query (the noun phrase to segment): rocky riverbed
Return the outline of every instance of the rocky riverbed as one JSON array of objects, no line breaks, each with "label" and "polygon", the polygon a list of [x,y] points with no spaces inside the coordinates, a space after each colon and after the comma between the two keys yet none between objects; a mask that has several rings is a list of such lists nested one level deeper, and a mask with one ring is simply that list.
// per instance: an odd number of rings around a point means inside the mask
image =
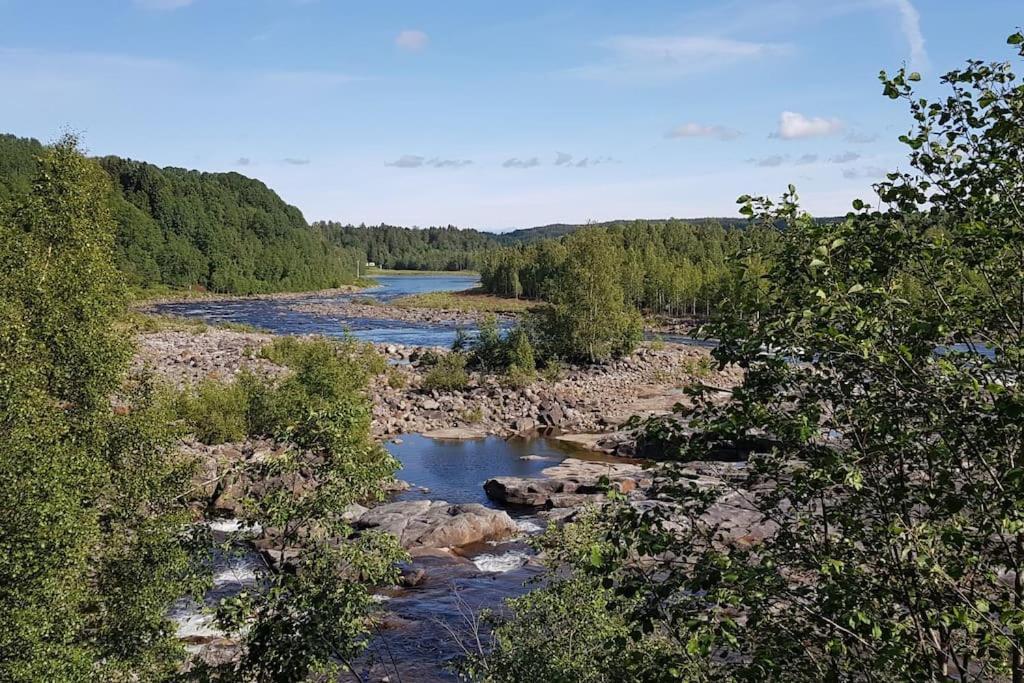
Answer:
[{"label": "rocky riverbed", "polygon": [[[399,321],[419,324],[440,325],[459,327],[475,327],[491,314],[484,311],[468,311],[448,309],[424,308],[407,308],[379,303],[369,298],[363,300],[358,299],[338,299],[328,302],[297,302],[289,307],[294,310],[344,320],[354,318],[364,318]],[[513,316],[506,314],[496,314],[497,320],[507,322],[513,320]]]},{"label": "rocky riverbed", "polygon": [[[389,374],[374,378],[370,390],[374,403],[374,432],[380,436],[441,431],[439,435],[457,438],[492,434],[507,435],[551,427],[563,432],[601,432],[611,430],[631,416],[667,413],[675,403],[686,400],[682,389],[696,380],[722,387],[734,386],[740,379],[740,370],[713,371],[706,348],[677,344],[646,344],[631,356],[602,366],[568,366],[555,381],[539,379],[526,386],[509,386],[501,377],[472,373],[466,390],[449,392],[426,391],[421,388],[428,369],[422,362],[426,349],[396,345],[376,345],[394,367]],[[206,377],[228,380],[244,369],[276,377],[287,371],[260,357],[260,349],[274,338],[270,335],[211,328],[200,333],[185,331],[162,331],[140,335],[135,365],[151,367],[158,376],[177,386],[193,384]]]},{"label": "rocky riverbed", "polygon": [[[487,498],[458,495],[436,496],[420,485],[403,494],[399,485],[390,501],[367,508],[355,504],[343,512],[357,533],[376,530],[393,534],[414,558],[404,569],[401,585],[381,592],[380,627],[373,642],[395,654],[398,664],[368,667],[383,676],[400,669],[404,680],[452,680],[438,662],[439,653],[455,654],[448,628],[457,627],[460,611],[500,608],[502,599],[525,593],[524,581],[543,571],[520,537],[539,532],[548,521],[566,522],[587,505],[604,503],[603,477],[636,505],[659,504],[649,496],[658,476],[639,462],[613,458],[601,463],[561,456],[537,476],[496,476],[492,469],[470,485]],[[666,414],[684,395],[681,389],[695,380],[727,388],[740,381],[739,371],[711,371],[706,348],[658,343],[644,345],[631,356],[604,366],[567,366],[561,376],[513,388],[494,376],[473,374],[465,391],[426,392],[422,385],[429,368],[423,363],[427,348],[377,344],[376,349],[389,361],[390,371],[373,379],[370,390],[374,406],[374,432],[383,439],[398,441],[407,433],[451,439],[528,434],[549,428],[580,449],[626,456],[635,451],[634,434],[616,429],[629,416]],[[181,388],[208,378],[229,381],[245,369],[274,379],[289,371],[263,358],[260,349],[274,339],[273,335],[209,328],[203,331],[161,331],[139,335],[135,366],[151,368],[159,378]],[[250,441],[212,446],[189,442],[182,447],[201,463],[192,491],[194,510],[215,529],[235,529],[245,492],[255,495],[276,482],[246,480],[247,466],[273,456],[283,447],[270,441]],[[289,570],[300,560],[301,549],[282,547],[275,529],[252,529],[242,544],[243,556],[218,569],[208,605],[255,581],[267,568]],[[230,657],[235,645],[212,627],[198,604],[183,604],[176,613],[185,640],[205,657]],[[741,519],[742,501],[725,501],[717,514],[724,520]],[[727,476],[701,467],[699,475],[712,485]],[[517,455],[515,462],[540,463],[553,455]],[[313,487],[318,482],[301,476],[288,486]],[[732,533],[749,536],[749,523]],[[453,444],[453,458],[463,442],[436,442]]]}]

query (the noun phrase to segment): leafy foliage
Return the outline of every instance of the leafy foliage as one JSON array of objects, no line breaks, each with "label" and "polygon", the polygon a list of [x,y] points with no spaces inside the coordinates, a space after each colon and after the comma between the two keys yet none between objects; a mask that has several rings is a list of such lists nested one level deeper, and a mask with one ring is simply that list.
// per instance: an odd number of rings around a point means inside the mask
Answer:
[{"label": "leafy foliage", "polygon": [[[297,208],[287,205],[263,183],[236,173],[204,173],[175,168],[159,168],[147,163],[106,156],[98,161],[114,183],[104,191],[106,207],[117,227],[114,247],[117,265],[135,287],[147,289],[196,287],[218,292],[245,294],[284,290],[303,290],[332,287],[353,282],[362,252],[335,247],[320,230],[310,228]],[[23,197],[37,168],[41,146],[36,140],[0,135],[0,199]]]},{"label": "leafy foliage", "polygon": [[397,563],[404,556],[393,537],[368,532],[357,538],[341,513],[349,504],[381,499],[398,464],[370,435],[372,412],[366,389],[370,375],[384,370],[373,363],[381,358],[353,339],[338,341],[280,338],[263,350],[267,357],[290,368],[291,373],[277,384],[269,385],[248,374],[238,378],[239,392],[246,400],[246,426],[251,435],[272,437],[289,446],[264,460],[248,465],[252,489],[245,492],[246,524],[272,530],[273,543],[268,550],[297,564],[290,571],[286,563],[272,571],[265,582],[225,602],[218,613],[223,626],[242,635],[242,652],[238,660],[218,667],[198,667],[194,675],[220,681],[303,681],[313,674],[353,670],[354,660],[366,645],[371,586],[397,582]]},{"label": "leafy foliage", "polygon": [[538,310],[530,327],[536,332],[543,356],[595,362],[629,354],[642,338],[642,323],[639,313],[626,303],[624,290],[620,282],[621,264],[617,261],[610,237],[601,233],[575,233],[566,240],[567,256],[549,299],[549,305]]},{"label": "leafy foliage", "polygon": [[466,388],[470,379],[466,371],[467,361],[466,354],[459,352],[438,355],[435,362],[422,381],[422,389],[429,391],[460,391]]},{"label": "leafy foliage", "polygon": [[[63,680],[171,680],[183,654],[165,614],[172,600],[202,588],[181,497],[190,478],[191,465],[175,452],[168,411],[144,380],[122,386],[130,348],[117,328],[124,296],[110,256],[114,227],[109,211],[109,181],[95,162],[83,158],[73,137],[66,137],[42,153],[28,196],[17,193],[10,211],[0,211],[0,302],[0,561],[0,608],[6,616],[0,627],[0,679],[16,681]],[[119,407],[114,411],[110,398],[116,394]]]},{"label": "leafy foliage", "polygon": [[[731,298],[729,315],[707,328],[722,341],[714,357],[747,368],[743,384],[724,403],[704,389],[695,393],[696,409],[685,417],[692,430],[675,433],[683,460],[700,460],[726,442],[771,439],[733,479],[717,485],[699,482],[685,469],[667,466],[653,506],[619,504],[604,511],[597,552],[590,558],[562,553],[562,567],[612,590],[609,608],[631,624],[628,636],[608,643],[623,660],[649,634],[661,635],[669,647],[630,672],[630,680],[657,680],[672,669],[692,680],[1021,680],[1024,676],[1024,530],[1021,465],[1024,337],[1024,222],[1021,217],[1024,89],[1017,85],[1009,65],[973,61],[943,77],[952,94],[936,103],[916,97],[911,88],[917,74],[881,75],[886,95],[908,101],[915,124],[903,140],[911,149],[911,172],[892,174],[876,188],[883,205],[875,211],[860,200],[842,223],[817,223],[800,210],[792,187],[779,203],[743,196],[743,211],[765,229],[779,229],[756,295]],[[535,653],[528,615],[504,649]],[[722,524],[723,515],[746,518],[751,533],[738,536]],[[1021,47],[1024,37],[1014,33],[1009,42]],[[736,263],[741,277],[749,259]]]},{"label": "leafy foliage", "polygon": [[407,228],[382,224],[378,226],[361,226],[345,225],[333,222],[314,223],[315,228],[322,231],[333,243],[366,254],[366,259],[382,268],[397,270],[420,270],[451,271],[470,270],[476,267],[479,253],[497,245],[496,236],[470,229],[461,229],[453,227]]}]

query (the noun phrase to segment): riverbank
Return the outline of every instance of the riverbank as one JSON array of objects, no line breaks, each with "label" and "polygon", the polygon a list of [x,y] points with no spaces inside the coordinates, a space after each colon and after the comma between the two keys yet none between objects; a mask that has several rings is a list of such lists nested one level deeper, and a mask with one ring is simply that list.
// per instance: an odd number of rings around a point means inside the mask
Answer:
[{"label": "riverbank", "polygon": [[178,303],[191,301],[204,302],[278,300],[299,300],[351,294],[375,287],[378,284],[370,279],[360,283],[345,285],[334,288],[296,292],[278,292],[258,294],[238,295],[219,293],[206,291],[182,290],[175,292],[156,294],[141,293],[133,299],[132,304],[134,308],[143,310],[150,306],[171,303]]},{"label": "riverbank", "polygon": [[[708,350],[694,345],[655,343],[643,344],[633,355],[601,366],[567,366],[558,378],[539,379],[524,386],[508,386],[503,377],[472,372],[465,390],[445,392],[423,390],[423,381],[429,369],[423,362],[427,349],[389,344],[374,345],[392,367],[372,382],[370,392],[374,406],[374,433],[384,438],[409,433],[439,433],[450,438],[470,438],[491,435],[510,436],[550,428],[565,432],[599,432],[611,430],[633,415],[667,414],[675,403],[687,401],[683,388],[696,381],[726,388],[736,385],[741,377],[739,369],[713,370]],[[273,335],[213,328],[204,331],[170,330],[139,334],[136,367],[149,366],[162,379],[177,386],[195,383],[208,376],[228,381],[244,369],[276,377],[287,371],[260,357],[260,349],[272,341]]]}]

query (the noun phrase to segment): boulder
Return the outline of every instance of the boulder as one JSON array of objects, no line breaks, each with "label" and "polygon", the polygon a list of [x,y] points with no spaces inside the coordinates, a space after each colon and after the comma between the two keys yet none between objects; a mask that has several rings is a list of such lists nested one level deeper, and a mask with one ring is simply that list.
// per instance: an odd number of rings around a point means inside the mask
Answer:
[{"label": "boulder", "polygon": [[400,501],[382,505],[371,509],[360,517],[355,524],[356,528],[380,530],[391,534],[396,537],[404,548],[441,548],[458,547],[480,542],[510,538],[517,534],[518,528],[507,513],[485,507],[479,504],[450,504],[444,501]]},{"label": "boulder", "polygon": [[567,457],[561,464],[543,470],[544,477],[530,478],[506,476],[489,479],[484,485],[485,492],[493,500],[509,505],[532,507],[559,508],[575,507],[604,499],[604,487],[602,482],[604,478],[621,493],[639,495],[653,483],[641,466],[625,463],[606,463],[585,461]]}]

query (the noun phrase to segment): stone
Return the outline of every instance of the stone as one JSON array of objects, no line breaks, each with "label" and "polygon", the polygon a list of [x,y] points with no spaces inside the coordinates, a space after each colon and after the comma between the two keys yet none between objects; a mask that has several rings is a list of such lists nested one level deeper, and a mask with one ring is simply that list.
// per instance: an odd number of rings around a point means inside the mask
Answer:
[{"label": "stone", "polygon": [[515,419],[512,423],[512,428],[515,432],[520,433],[531,432],[537,428],[537,424],[534,419],[525,417]]},{"label": "stone", "polygon": [[518,528],[506,512],[487,508],[479,504],[450,504],[445,501],[402,501],[385,504],[371,509],[360,517],[356,523],[357,528],[379,530],[394,535],[405,549],[426,547],[435,548],[448,548],[513,537],[517,534]]},{"label": "stone", "polygon": [[573,458],[568,458],[557,465],[542,471],[543,477],[531,478],[507,476],[489,479],[484,485],[484,489],[490,499],[509,505],[552,508],[575,507],[591,502],[598,502],[604,499],[604,490],[601,482],[604,477],[621,493],[642,495],[642,489],[648,489],[653,482],[640,466],[627,463],[610,463],[586,461]]},{"label": "stone", "polygon": [[427,572],[422,568],[404,567],[400,569],[399,585],[403,587],[409,588],[418,586],[425,582],[427,578]]}]

